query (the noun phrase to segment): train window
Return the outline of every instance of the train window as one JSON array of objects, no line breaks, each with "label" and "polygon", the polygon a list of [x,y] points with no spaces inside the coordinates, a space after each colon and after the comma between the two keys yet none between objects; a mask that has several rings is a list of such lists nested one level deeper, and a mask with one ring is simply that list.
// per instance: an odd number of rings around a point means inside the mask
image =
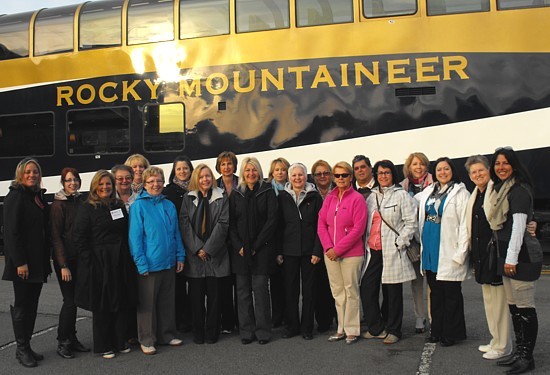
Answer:
[{"label": "train window", "polygon": [[417,4],[416,0],[363,0],[363,8],[364,16],[368,18],[373,18],[393,16],[408,15],[415,14],[417,11]]},{"label": "train window", "polygon": [[0,60],[4,60],[29,56],[29,25],[33,12],[28,12],[26,13],[11,15],[5,15],[0,18]]},{"label": "train window", "polygon": [[237,33],[266,30],[280,29],[289,27],[289,0],[236,0]]},{"label": "train window", "polygon": [[74,16],[77,5],[66,6],[41,10],[36,17],[34,28],[34,55],[38,56],[56,53],[73,51],[73,32]]},{"label": "train window", "polygon": [[229,0],[181,0],[180,5],[180,38],[182,39],[202,37],[229,34]]},{"label": "train window", "polygon": [[437,15],[455,14],[462,13],[485,12],[490,10],[489,0],[427,0],[428,11],[428,15],[432,16]]},{"label": "train window", "polygon": [[54,154],[54,117],[52,113],[36,113],[34,114],[25,114],[0,116],[0,157],[23,157],[31,155],[34,156],[49,156]]},{"label": "train window", "polygon": [[96,1],[85,3],[80,12],[79,27],[79,49],[82,50],[114,46],[120,46],[122,43],[122,6],[125,0],[112,0],[108,1]]},{"label": "train window", "polygon": [[173,0],[130,0],[128,7],[128,31],[127,36],[129,45],[167,41],[174,40],[174,4]]},{"label": "train window", "polygon": [[550,0],[497,0],[497,6],[499,10],[511,9],[530,8],[545,7],[550,6]]},{"label": "train window", "polygon": [[72,110],[67,112],[67,152],[69,155],[92,154],[101,154],[124,153],[128,152],[130,147],[129,112],[128,107],[113,107],[109,108],[103,108],[79,110]]},{"label": "train window", "polygon": [[184,108],[183,103],[169,103],[165,104],[150,104],[144,107],[144,150],[149,152],[162,151],[181,151],[184,147]]},{"label": "train window", "polygon": [[351,0],[296,0],[297,23],[298,27],[330,24],[353,22],[353,5]]}]

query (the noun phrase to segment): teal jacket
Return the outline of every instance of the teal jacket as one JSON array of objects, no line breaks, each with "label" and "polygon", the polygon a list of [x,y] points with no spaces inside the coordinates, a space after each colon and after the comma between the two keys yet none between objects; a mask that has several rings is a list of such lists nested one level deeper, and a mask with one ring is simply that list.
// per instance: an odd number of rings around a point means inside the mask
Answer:
[{"label": "teal jacket", "polygon": [[139,274],[160,271],[175,267],[177,262],[185,262],[185,251],[179,229],[177,212],[174,204],[163,195],[152,196],[144,189],[137,198],[130,210],[129,231],[129,243],[131,252]]}]

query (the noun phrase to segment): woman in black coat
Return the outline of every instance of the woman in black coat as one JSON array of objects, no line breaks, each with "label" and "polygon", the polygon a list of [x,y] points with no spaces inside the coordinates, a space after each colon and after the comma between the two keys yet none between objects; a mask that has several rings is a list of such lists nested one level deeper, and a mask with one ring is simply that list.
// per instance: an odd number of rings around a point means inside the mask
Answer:
[{"label": "woman in black coat", "polygon": [[269,274],[275,266],[274,240],[278,219],[278,202],[271,185],[263,182],[263,175],[261,167],[257,159],[249,156],[242,161],[240,176],[240,184],[230,197],[230,234],[232,246],[231,256],[232,272],[236,275],[239,325],[242,344],[249,344],[257,337],[259,344],[267,344],[271,338],[271,320],[270,297],[268,285]]},{"label": "woman in black coat", "polygon": [[[316,265],[320,262],[323,253],[320,241],[317,235],[318,214],[323,204],[323,199],[313,184],[307,182],[307,169],[302,163],[295,163],[288,168],[289,181],[279,195],[280,217],[280,227],[282,231],[281,246],[282,254],[279,255],[283,265],[283,272],[286,300],[286,316],[287,328],[282,338],[289,338],[301,333],[304,339],[309,340],[313,338],[314,314],[314,294]],[[302,314],[300,320],[299,313],[300,278],[302,282]]]},{"label": "woman in black coat", "polygon": [[[188,187],[194,168],[192,163],[189,157],[185,155],[179,155],[174,160],[172,170],[169,177],[168,183],[164,188],[162,193],[174,204],[179,215],[181,208],[184,195],[188,192]],[[190,331],[192,326],[192,313],[190,300],[187,289],[188,279],[182,271],[176,274],[175,297],[176,315],[176,328],[181,331],[186,332]]]},{"label": "woman in black coat", "polygon": [[55,194],[51,209],[50,216],[54,266],[61,292],[63,296],[63,304],[59,316],[59,321],[57,333],[58,346],[57,353],[63,358],[69,359],[74,357],[73,352],[86,352],[91,351],[80,343],[76,336],[76,327],[77,307],[75,303],[75,289],[77,277],[77,255],[73,239],[73,225],[77,210],[82,202],[82,196],[79,192],[81,181],[77,169],[66,167],[61,172],[61,183],[63,188]]},{"label": "woman in black coat", "polygon": [[4,201],[4,222],[5,266],[2,279],[13,282],[14,295],[15,299],[14,305],[10,307],[14,332],[17,345],[16,357],[24,367],[35,367],[44,357],[31,349],[30,342],[34,329],[39,299],[43,283],[51,272],[48,229],[49,208],[43,197],[45,190],[41,189],[41,181],[42,173],[38,163],[35,159],[25,158],[16,167],[15,178]]},{"label": "woman in black coat", "polygon": [[78,262],[79,276],[77,281],[76,302],[78,306],[93,313],[93,349],[95,353],[101,353],[104,358],[113,358],[115,351],[126,353],[130,351],[126,343],[128,324],[128,309],[136,306],[137,298],[137,274],[128,246],[128,215],[122,201],[116,199],[114,177],[107,170],[99,170],[92,179],[88,200],[78,210],[74,226],[74,244],[78,254]]}]

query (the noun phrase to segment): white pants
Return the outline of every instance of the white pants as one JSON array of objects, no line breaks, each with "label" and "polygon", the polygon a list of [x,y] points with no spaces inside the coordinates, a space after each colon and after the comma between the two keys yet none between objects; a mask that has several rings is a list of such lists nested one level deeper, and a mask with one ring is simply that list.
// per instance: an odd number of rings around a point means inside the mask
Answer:
[{"label": "white pants", "polygon": [[510,353],[512,348],[512,335],[510,314],[506,300],[506,296],[504,286],[494,286],[486,284],[482,284],[482,291],[486,317],[488,325],[489,331],[492,337],[490,344],[492,350],[503,353]]}]

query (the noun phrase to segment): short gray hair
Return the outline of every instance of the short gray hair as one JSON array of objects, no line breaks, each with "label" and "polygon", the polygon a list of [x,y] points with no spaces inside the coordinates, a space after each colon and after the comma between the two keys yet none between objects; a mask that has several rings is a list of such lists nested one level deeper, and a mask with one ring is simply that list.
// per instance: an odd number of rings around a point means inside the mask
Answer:
[{"label": "short gray hair", "polygon": [[480,155],[473,155],[467,158],[464,166],[468,172],[469,173],[471,166],[475,164],[483,164],[488,170],[490,169],[490,165],[489,161],[486,156]]},{"label": "short gray hair", "polygon": [[288,168],[288,172],[289,176],[291,175],[293,170],[296,168],[301,168],[306,176],[307,176],[307,168],[304,164],[300,163],[294,163]]}]

